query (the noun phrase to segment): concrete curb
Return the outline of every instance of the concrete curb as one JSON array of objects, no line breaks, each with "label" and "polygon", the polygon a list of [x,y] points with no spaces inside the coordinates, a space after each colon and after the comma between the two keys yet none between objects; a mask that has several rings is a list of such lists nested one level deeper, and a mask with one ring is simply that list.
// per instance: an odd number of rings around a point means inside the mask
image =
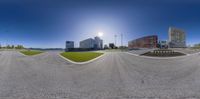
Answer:
[{"label": "concrete curb", "polygon": [[65,60],[66,60],[71,63],[80,65],[89,63],[94,61],[104,56],[106,54],[104,53],[101,55],[91,60],[84,62],[75,62],[64,57],[59,53],[59,56]]},{"label": "concrete curb", "polygon": [[189,56],[200,54],[200,52],[196,52],[198,53],[188,54],[186,55]]},{"label": "concrete curb", "polygon": [[18,53],[24,56],[28,56],[24,54],[19,51],[17,51]]},{"label": "concrete curb", "polygon": [[127,54],[136,56],[144,58],[155,59],[169,59],[182,58],[194,55],[200,54],[200,52],[192,54],[187,54],[183,56],[171,57],[155,57],[145,56],[141,56],[137,54],[135,54],[128,52],[124,52]]}]

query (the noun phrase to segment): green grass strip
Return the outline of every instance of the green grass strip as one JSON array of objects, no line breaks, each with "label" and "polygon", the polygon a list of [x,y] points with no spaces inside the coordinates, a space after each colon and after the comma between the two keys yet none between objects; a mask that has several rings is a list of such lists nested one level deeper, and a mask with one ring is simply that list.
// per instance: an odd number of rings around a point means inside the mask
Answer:
[{"label": "green grass strip", "polygon": [[22,54],[30,56],[36,55],[44,52],[41,51],[31,50],[29,51],[20,51]]},{"label": "green grass strip", "polygon": [[75,62],[85,62],[93,59],[103,54],[104,53],[92,52],[65,52],[61,53],[62,56],[66,58]]}]

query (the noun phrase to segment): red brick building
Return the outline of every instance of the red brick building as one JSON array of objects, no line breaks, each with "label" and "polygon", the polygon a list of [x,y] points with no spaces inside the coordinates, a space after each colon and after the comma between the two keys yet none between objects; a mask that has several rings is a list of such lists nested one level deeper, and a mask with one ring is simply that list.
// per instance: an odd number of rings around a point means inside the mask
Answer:
[{"label": "red brick building", "polygon": [[150,35],[152,36],[147,36],[133,40],[128,42],[128,45],[129,49],[136,48],[156,48],[157,46],[158,40],[158,36],[156,35]]}]

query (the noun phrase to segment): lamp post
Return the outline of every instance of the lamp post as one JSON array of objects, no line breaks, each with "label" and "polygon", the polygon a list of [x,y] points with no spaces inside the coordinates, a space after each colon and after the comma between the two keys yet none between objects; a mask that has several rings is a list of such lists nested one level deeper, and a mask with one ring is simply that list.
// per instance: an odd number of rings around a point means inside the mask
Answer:
[{"label": "lamp post", "polygon": [[123,47],[123,34],[121,34],[121,47]]},{"label": "lamp post", "polygon": [[115,47],[117,44],[117,35],[114,35],[115,41]]}]

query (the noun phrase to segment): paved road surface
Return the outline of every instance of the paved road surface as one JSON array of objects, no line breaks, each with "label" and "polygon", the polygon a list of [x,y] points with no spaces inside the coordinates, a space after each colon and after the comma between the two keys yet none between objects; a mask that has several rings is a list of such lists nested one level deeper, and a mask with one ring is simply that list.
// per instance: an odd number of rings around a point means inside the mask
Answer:
[{"label": "paved road surface", "polygon": [[186,54],[191,54],[200,52],[200,49],[196,49],[188,48],[174,48],[171,50],[182,52]]},{"label": "paved road surface", "polygon": [[154,49],[141,49],[139,50],[131,50],[127,52],[137,55],[140,55],[150,51],[156,50]]},{"label": "paved road surface", "polygon": [[2,51],[0,54],[0,99],[149,99],[189,99],[200,99],[200,55],[189,56],[184,58],[172,59],[161,60],[155,59],[148,59],[131,55],[125,53],[119,52],[109,52],[104,56],[98,60],[88,64],[80,65],[75,65],[68,62],[58,56],[58,52],[47,52],[43,54],[31,57],[21,55],[17,52],[13,51]]}]

